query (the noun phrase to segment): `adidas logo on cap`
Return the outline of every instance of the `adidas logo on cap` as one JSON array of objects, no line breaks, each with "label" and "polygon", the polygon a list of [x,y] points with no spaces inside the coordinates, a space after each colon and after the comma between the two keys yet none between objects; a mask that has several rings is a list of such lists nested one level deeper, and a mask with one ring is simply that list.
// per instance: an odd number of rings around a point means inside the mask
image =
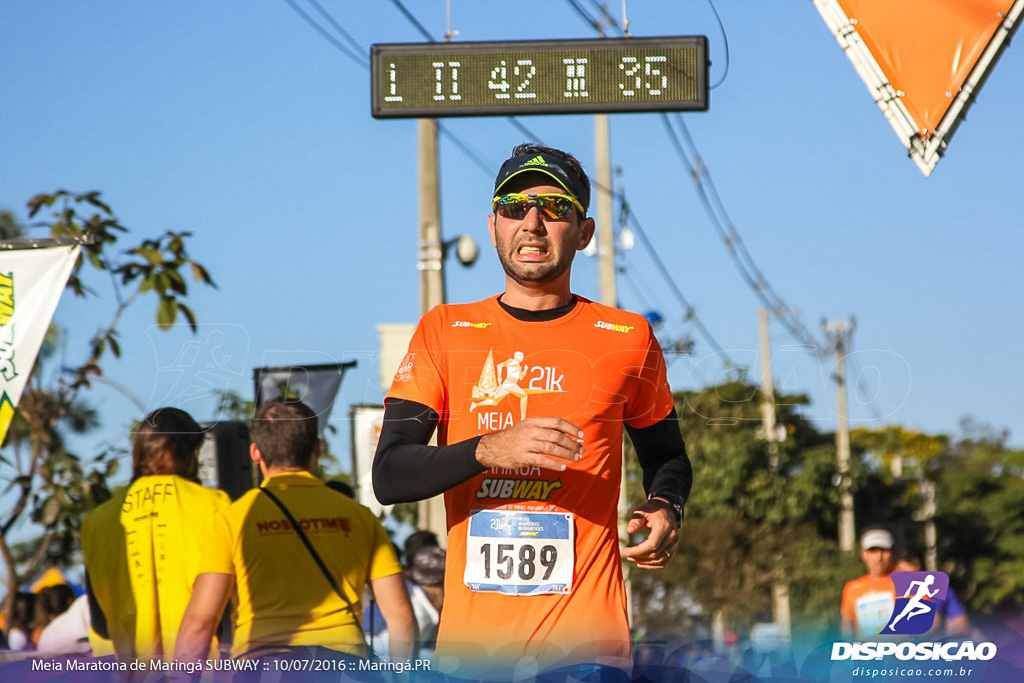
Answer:
[{"label": "adidas logo on cap", "polygon": [[522,164],[523,166],[534,165],[542,166],[547,167],[548,165],[541,155],[539,155],[527,161]]}]

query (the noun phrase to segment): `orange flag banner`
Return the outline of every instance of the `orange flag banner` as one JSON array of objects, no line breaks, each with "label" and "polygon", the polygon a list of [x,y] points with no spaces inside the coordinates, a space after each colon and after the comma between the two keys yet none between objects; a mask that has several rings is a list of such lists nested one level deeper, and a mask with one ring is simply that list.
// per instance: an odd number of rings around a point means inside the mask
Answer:
[{"label": "orange flag banner", "polygon": [[816,6],[917,165],[926,176],[931,173],[980,88],[1018,25],[1024,8],[1024,0],[814,0]]}]

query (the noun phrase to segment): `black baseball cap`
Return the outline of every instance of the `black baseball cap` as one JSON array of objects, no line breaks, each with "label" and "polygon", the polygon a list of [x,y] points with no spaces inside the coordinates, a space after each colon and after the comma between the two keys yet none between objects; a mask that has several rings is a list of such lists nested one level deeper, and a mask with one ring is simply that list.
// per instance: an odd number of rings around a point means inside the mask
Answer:
[{"label": "black baseball cap", "polygon": [[577,199],[585,209],[589,207],[590,193],[589,181],[570,166],[566,160],[550,154],[537,153],[515,156],[505,161],[500,168],[495,181],[494,193],[496,197],[500,190],[508,181],[517,176],[529,172],[545,174],[551,178],[569,194]]}]

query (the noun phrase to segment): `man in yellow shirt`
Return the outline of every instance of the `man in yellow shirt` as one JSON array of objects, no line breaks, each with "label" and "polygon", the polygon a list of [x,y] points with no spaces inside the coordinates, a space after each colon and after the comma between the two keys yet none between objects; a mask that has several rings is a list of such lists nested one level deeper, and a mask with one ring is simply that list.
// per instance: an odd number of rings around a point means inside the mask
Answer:
[{"label": "man in yellow shirt", "polygon": [[[171,659],[179,625],[196,577],[200,532],[211,517],[231,502],[224,492],[204,488],[197,483],[198,453],[206,434],[187,412],[174,408],[161,408],[147,415],[139,426],[132,446],[133,478],[126,492],[95,509],[83,520],[82,539],[92,626],[96,636],[110,638],[119,661]],[[94,654],[109,654],[108,650],[98,649]]]},{"label": "man in yellow shirt", "polygon": [[334,491],[313,476],[321,446],[314,413],[303,403],[274,401],[260,406],[253,420],[250,453],[265,477],[262,488],[250,491],[213,518],[200,553],[200,571],[181,626],[175,655],[180,662],[203,659],[220,616],[230,597],[233,604],[234,641],[231,649],[232,657],[291,656],[326,658],[366,657],[367,651],[358,617],[362,610],[360,601],[364,586],[369,582],[389,629],[391,657],[408,660],[416,632],[416,624],[395,552],[381,524],[369,509]]}]

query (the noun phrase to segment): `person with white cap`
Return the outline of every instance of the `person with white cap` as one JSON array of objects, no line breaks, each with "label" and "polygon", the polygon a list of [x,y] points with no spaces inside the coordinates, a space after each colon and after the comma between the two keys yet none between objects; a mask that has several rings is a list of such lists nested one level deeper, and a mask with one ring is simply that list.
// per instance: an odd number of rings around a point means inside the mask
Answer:
[{"label": "person with white cap", "polygon": [[860,556],[867,570],[866,574],[845,584],[841,601],[842,633],[844,637],[864,639],[876,636],[887,625],[895,604],[895,594],[890,575],[894,568],[893,559],[894,538],[892,532],[885,527],[875,526],[863,530],[860,545]]}]

